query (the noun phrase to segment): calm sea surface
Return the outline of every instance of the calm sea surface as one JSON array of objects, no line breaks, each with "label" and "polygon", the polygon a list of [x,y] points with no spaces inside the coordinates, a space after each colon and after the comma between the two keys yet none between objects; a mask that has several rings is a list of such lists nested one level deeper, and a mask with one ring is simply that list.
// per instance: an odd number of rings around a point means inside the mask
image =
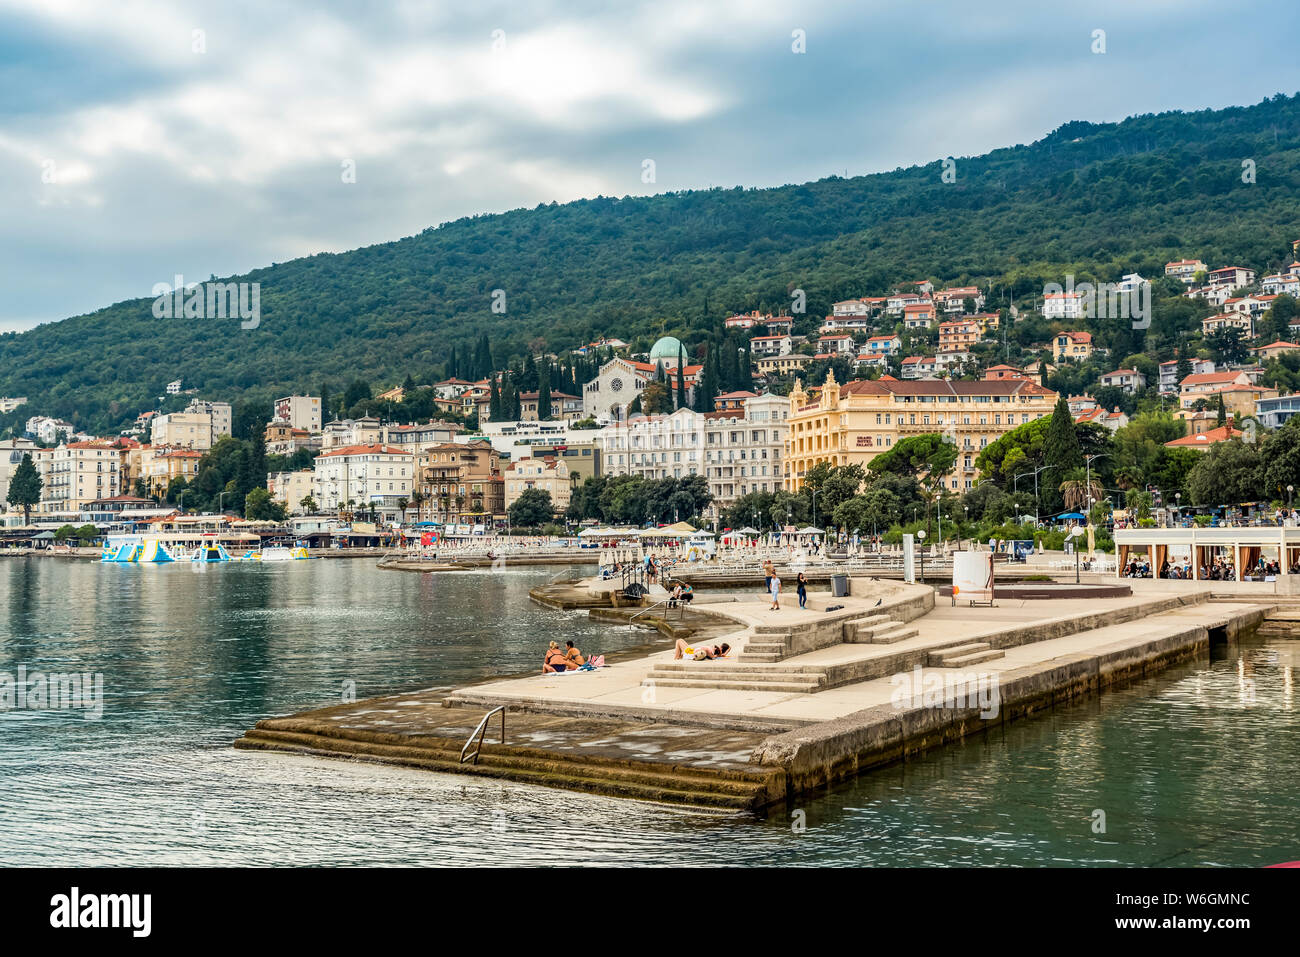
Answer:
[{"label": "calm sea surface", "polygon": [[1254,865],[1300,858],[1300,720],[1294,695],[1300,642],[1260,638],[1208,663],[1185,666],[1141,684],[872,774],[766,818],[718,816],[523,786],[379,766],[233,751],[230,743],[258,719],[339,701],[346,681],[365,697],[532,669],[548,640],[572,637],[585,649],[610,651],[644,642],[644,633],[590,623],[582,613],[558,613],[529,603],[527,588],[566,573],[566,568],[426,575],[379,571],[370,560],[328,560],[267,565],[121,567],[50,559],[0,558],[0,672],[102,672],[105,698],[103,720],[87,721],[77,712],[0,710],[0,865],[786,864],[797,865]]}]

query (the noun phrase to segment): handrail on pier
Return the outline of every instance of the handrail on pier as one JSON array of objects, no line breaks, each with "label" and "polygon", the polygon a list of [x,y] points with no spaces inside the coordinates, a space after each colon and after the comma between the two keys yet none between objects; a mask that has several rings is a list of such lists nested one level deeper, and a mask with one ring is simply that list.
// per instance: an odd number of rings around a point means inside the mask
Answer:
[{"label": "handrail on pier", "polygon": [[[487,724],[492,717],[499,712],[501,716],[501,744],[505,745],[505,706],[500,706],[489,711],[469,737],[461,751],[459,763],[463,764],[472,757],[474,764],[477,764],[482,745],[482,741]],[[471,755],[466,754],[477,736],[479,744]]]}]

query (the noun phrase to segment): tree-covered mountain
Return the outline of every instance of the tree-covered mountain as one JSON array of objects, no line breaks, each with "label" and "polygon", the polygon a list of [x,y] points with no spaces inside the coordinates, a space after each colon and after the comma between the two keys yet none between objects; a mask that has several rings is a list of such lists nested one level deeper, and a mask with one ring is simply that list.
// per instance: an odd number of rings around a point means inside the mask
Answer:
[{"label": "tree-covered mountain", "polygon": [[[1253,107],[1137,116],[1116,124],[1068,123],[1036,143],[955,160],[955,182],[944,182],[944,163],[769,189],[715,189],[644,197],[598,198],[457,220],[395,242],[276,264],[231,279],[261,283],[261,323],[245,331],[236,319],[157,319],[147,297],[0,338],[0,395],[28,395],[26,411],[57,415],[91,430],[115,430],[152,405],[167,381],[180,378],[212,399],[311,390],[322,380],[429,381],[442,373],[451,347],[469,348],[486,331],[498,362],[537,348],[560,351],[605,334],[633,341],[673,333],[694,349],[734,310],[788,310],[793,289],[807,293],[806,332],[841,298],[881,293],[902,280],[995,284],[990,309],[1073,275],[1110,281],[1131,270],[1159,277],[1167,260],[1188,257],[1271,270],[1289,260],[1290,242],[1300,234],[1300,99],[1278,95]],[[1169,334],[1158,315],[1147,335],[1116,328],[1112,354],[1142,351]],[[495,289],[504,291],[504,314],[492,309]],[[1247,160],[1255,182],[1242,178]]]}]

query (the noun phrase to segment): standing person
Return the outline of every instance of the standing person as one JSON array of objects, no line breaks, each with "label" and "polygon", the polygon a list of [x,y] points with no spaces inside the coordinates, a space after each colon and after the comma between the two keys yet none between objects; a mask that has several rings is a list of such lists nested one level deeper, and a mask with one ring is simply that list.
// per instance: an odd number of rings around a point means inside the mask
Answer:
[{"label": "standing person", "polygon": [[763,566],[763,570],[765,578],[765,592],[770,591],[772,578],[776,575],[774,566],[770,559],[764,561]]},{"label": "standing person", "polygon": [[779,610],[779,598],[781,583],[780,579],[774,573],[769,581],[769,591],[771,596],[772,602],[769,610]]},{"label": "standing person", "polygon": [[804,572],[799,572],[797,578],[797,595],[800,609],[806,608],[807,594],[806,590],[807,580]]}]

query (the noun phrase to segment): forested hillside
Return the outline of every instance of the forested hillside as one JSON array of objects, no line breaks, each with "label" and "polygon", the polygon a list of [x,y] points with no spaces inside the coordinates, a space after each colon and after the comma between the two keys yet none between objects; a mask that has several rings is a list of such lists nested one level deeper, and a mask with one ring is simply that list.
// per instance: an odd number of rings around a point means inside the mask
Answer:
[{"label": "forested hillside", "polygon": [[[1034,144],[956,160],[956,182],[943,182],[941,163],[849,179],[835,178],[772,189],[715,189],[637,198],[601,198],[458,220],[391,243],[268,266],[232,280],[261,283],[261,323],[243,330],[237,320],[155,319],[148,296],[0,339],[0,395],[27,395],[31,412],[58,415],[88,430],[111,431],[133,420],[176,377],[214,399],[312,389],[320,380],[429,381],[441,374],[452,345],[467,349],[486,331],[499,362],[530,349],[564,350],[605,334],[633,341],[673,333],[695,350],[733,310],[788,309],[793,288],[807,292],[804,326],[811,329],[836,299],[880,293],[901,280],[928,278],[938,283],[994,282],[990,309],[1073,275],[1111,280],[1128,271],[1160,276],[1165,260],[1187,257],[1273,269],[1289,260],[1290,241],[1300,237],[1300,99],[1280,95],[1253,107],[1135,117],[1118,124],[1068,123]],[[1116,356],[1151,346],[1131,330],[1117,329]],[[505,291],[505,314],[492,312],[493,290]],[[1254,161],[1256,182],[1242,182],[1244,160]],[[1168,336],[1157,315],[1150,337]]]}]

